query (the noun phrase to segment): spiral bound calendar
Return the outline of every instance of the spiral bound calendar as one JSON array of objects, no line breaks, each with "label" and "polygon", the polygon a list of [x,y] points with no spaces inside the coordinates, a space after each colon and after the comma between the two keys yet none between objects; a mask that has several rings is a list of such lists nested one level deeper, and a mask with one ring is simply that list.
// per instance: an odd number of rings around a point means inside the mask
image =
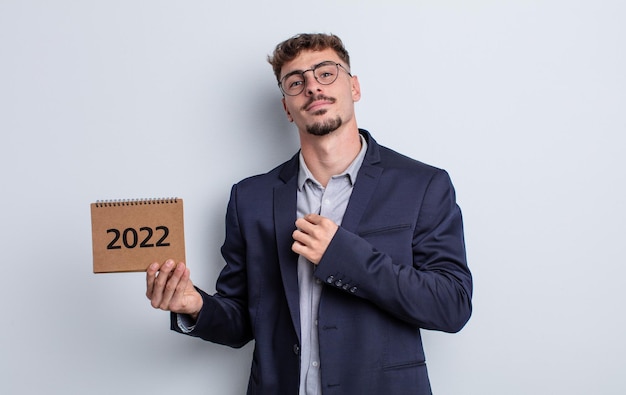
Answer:
[{"label": "spiral bound calendar", "polygon": [[167,259],[171,258],[178,262],[185,262],[183,200],[179,198],[154,198],[148,199],[113,200],[98,201],[91,204],[92,239],[93,253],[93,273],[130,272],[146,271],[148,266],[154,262],[163,262]]}]

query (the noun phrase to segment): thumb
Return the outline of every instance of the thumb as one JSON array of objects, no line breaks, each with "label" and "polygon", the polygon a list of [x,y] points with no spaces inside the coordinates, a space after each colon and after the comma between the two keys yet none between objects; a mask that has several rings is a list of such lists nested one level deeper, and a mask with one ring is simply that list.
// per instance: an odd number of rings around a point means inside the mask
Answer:
[{"label": "thumb", "polygon": [[309,222],[313,224],[319,224],[321,221],[323,217],[321,215],[313,213],[309,213],[311,214],[307,214],[304,218],[307,222]]}]

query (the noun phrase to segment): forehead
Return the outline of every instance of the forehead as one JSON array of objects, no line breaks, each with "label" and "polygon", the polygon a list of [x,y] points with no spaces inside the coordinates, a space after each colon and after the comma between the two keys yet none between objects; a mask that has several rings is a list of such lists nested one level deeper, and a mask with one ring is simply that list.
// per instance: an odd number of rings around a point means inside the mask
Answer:
[{"label": "forehead", "polygon": [[301,52],[297,57],[283,65],[281,69],[281,77],[294,71],[301,71],[309,69],[322,62],[330,60],[339,63],[343,63],[334,50],[329,48],[321,51],[314,51],[306,50]]}]

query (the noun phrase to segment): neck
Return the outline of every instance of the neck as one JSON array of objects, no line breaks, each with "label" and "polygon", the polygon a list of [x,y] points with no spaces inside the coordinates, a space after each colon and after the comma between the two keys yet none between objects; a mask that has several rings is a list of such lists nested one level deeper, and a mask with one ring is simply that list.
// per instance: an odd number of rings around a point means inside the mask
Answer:
[{"label": "neck", "polygon": [[357,156],[361,148],[361,143],[359,134],[356,125],[349,127],[345,126],[325,136],[315,136],[310,134],[305,131],[300,131],[301,149],[302,154],[307,166],[317,181],[326,186],[331,177],[345,171],[350,164]]}]

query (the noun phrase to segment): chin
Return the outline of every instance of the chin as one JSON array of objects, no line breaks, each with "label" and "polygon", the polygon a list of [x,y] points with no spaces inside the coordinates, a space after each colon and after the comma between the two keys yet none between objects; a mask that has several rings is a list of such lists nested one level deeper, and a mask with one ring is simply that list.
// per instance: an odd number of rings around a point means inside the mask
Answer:
[{"label": "chin", "polygon": [[338,116],[337,118],[328,120],[321,122],[317,122],[306,126],[306,130],[309,134],[317,136],[324,136],[329,134],[340,128],[343,123],[342,119]]}]

